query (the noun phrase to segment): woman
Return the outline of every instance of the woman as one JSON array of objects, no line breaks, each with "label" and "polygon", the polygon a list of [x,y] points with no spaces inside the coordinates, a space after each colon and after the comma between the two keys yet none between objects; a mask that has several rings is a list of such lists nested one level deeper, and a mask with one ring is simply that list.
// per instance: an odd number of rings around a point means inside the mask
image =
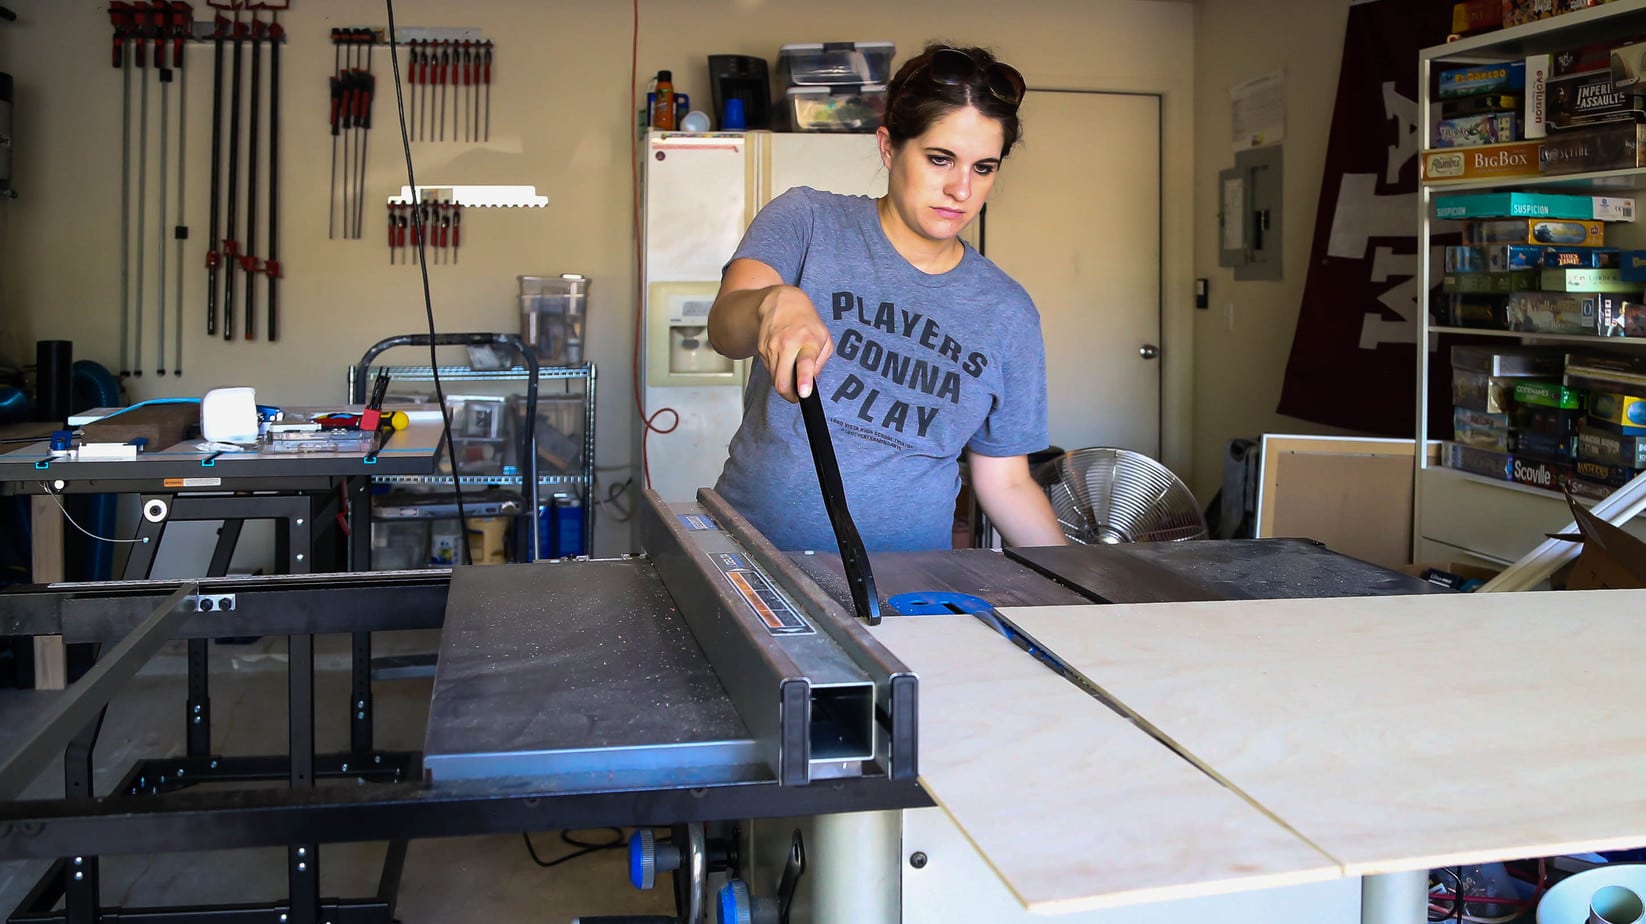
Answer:
[{"label": "woman", "polygon": [[1026,454],[1047,447],[1045,358],[1037,311],[1024,289],[958,237],[987,200],[1000,166],[1019,136],[1023,77],[983,49],[932,45],[902,67],[887,86],[886,113],[877,136],[889,189],[879,200],[798,188],[782,194],[758,214],[728,265],[709,319],[710,343],[722,354],[737,359],[760,355],[745,392],[744,415],[716,490],[780,549],[835,548],[796,400],[817,389],[829,419],[851,512],[868,550],[950,548],[961,449],[966,450],[973,493],[1008,545],[1051,545],[1065,542],[1046,497],[1029,473]]}]

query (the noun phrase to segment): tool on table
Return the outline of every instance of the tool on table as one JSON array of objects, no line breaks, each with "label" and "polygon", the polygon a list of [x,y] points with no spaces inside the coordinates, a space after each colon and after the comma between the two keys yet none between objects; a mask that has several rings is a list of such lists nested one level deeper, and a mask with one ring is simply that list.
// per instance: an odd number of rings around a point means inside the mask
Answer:
[{"label": "tool on table", "polygon": [[373,462],[395,432],[405,430],[409,425],[409,416],[403,411],[395,411],[388,414],[384,414],[379,418],[376,428],[372,446],[366,457],[367,462]]},{"label": "tool on table", "polygon": [[815,383],[812,391],[800,400],[802,415],[825,507],[836,537],[843,566],[857,616],[871,625],[878,625],[881,620],[878,598],[869,559],[849,510],[821,399]]},{"label": "tool on table", "polygon": [[390,377],[386,369],[380,368],[374,382],[370,398],[361,416],[359,425],[362,430],[375,430],[381,415],[380,409],[388,388]]}]

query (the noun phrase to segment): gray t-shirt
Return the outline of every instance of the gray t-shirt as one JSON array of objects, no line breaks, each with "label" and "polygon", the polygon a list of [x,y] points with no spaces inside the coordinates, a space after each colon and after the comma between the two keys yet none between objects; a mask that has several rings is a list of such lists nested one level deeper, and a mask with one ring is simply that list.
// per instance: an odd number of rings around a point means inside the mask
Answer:
[{"label": "gray t-shirt", "polygon": [[[783,193],[758,213],[734,255],[765,263],[812,298],[836,346],[816,385],[827,415],[850,511],[869,551],[949,548],[959,480],[958,459],[964,447],[986,456],[1017,456],[1048,446],[1045,359],[1038,312],[1022,287],[968,245],[955,269],[936,275],[919,271],[895,251],[880,226],[874,198],[833,194],[802,187]],[[781,550],[838,548],[824,508],[799,406],[778,397],[763,361],[753,361],[744,395],[744,415],[716,490]]]}]

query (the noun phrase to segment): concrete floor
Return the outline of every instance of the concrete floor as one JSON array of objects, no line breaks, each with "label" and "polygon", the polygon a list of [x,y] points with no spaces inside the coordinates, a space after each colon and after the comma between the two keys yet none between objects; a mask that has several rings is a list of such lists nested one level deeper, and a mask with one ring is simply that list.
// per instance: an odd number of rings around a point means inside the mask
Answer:
[{"label": "concrete floor", "polygon": [[[626,850],[603,850],[548,869],[536,867],[518,834],[416,841],[409,848],[395,916],[404,924],[432,924],[463,921],[567,923],[580,915],[673,914],[672,890],[663,876],[656,891],[640,892],[628,885]],[[101,894],[105,906],[132,907],[281,900],[286,891],[284,851],[272,848],[103,858]],[[283,753],[286,739],[286,682],[284,640],[270,638],[247,645],[212,645],[211,692],[214,713],[213,750],[222,754]],[[183,754],[186,648],[177,642],[159,653],[110,707],[96,751],[95,783],[98,794],[107,794],[136,758]],[[421,750],[431,682],[426,679],[379,680],[375,685],[375,745],[385,749]],[[344,637],[321,637],[316,642],[316,733],[318,750],[342,750],[347,746],[348,644]],[[364,898],[375,894],[385,848],[383,843],[321,845],[321,895],[338,898]],[[0,914],[9,915],[46,867],[47,861],[0,862]],[[381,633],[374,639],[374,655],[435,650],[436,631]],[[547,862],[575,851],[554,831],[533,834],[537,854]],[[55,768],[30,785],[25,798],[54,798],[61,795],[61,772]],[[613,836],[609,830],[576,834],[580,841],[603,841]]]}]

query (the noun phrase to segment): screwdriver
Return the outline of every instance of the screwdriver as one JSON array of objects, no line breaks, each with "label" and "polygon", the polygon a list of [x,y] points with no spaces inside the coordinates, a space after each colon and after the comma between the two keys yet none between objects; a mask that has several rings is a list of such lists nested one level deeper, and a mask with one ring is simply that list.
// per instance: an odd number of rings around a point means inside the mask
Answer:
[{"label": "screwdriver", "polygon": [[458,252],[460,240],[461,203],[455,203],[452,218],[452,234],[451,243],[453,264],[458,263]]}]

